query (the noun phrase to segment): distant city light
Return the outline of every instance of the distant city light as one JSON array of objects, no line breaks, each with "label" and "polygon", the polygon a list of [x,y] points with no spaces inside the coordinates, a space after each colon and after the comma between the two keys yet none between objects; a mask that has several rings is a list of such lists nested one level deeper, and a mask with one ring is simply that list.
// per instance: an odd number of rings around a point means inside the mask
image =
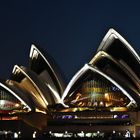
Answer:
[{"label": "distant city light", "polygon": [[33,135],[33,136],[31,137],[36,138],[36,130],[35,132],[34,130]]},{"label": "distant city light", "polygon": [[16,132],[14,132],[14,138],[18,138],[18,133]]}]

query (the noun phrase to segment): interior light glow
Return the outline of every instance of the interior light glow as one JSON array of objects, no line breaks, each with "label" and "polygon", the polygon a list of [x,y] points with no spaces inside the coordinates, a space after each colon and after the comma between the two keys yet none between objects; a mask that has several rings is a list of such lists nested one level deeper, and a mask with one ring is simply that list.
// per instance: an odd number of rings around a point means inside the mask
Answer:
[{"label": "interior light glow", "polygon": [[15,106],[16,107],[20,107],[20,104],[16,103]]},{"label": "interior light glow", "polygon": [[115,134],[116,133],[113,129],[113,134]]}]

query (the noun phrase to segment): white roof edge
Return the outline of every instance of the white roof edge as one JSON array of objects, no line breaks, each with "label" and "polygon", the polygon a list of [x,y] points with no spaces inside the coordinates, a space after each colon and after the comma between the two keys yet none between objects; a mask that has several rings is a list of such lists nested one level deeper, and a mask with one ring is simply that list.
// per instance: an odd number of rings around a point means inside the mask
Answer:
[{"label": "white roof edge", "polygon": [[70,81],[65,90],[63,95],[62,96],[62,102],[67,95],[70,89],[77,80],[81,77],[84,72],[88,70],[88,66],[86,63],[73,77]]},{"label": "white roof edge", "polygon": [[31,59],[33,52],[34,48],[36,48],[34,44],[31,44],[31,46],[29,56]]},{"label": "white roof edge", "polygon": [[34,48],[41,56],[45,61],[49,67],[53,72],[56,77],[57,77],[55,74],[55,73],[52,68],[51,66],[45,57],[34,44],[31,45],[30,54],[31,55],[29,55],[31,59],[31,57],[33,53]]},{"label": "white roof edge", "polygon": [[140,57],[136,52],[132,46],[119,34],[115,29],[111,28],[109,30],[104,37],[99,46],[97,51],[101,51],[99,50],[101,49],[105,46],[104,45],[112,34],[114,37],[115,38],[119,39],[124,45],[125,43],[125,45],[134,55],[139,62],[140,64]]},{"label": "white roof edge", "polygon": [[12,72],[13,74],[18,66],[16,63],[13,68]]}]

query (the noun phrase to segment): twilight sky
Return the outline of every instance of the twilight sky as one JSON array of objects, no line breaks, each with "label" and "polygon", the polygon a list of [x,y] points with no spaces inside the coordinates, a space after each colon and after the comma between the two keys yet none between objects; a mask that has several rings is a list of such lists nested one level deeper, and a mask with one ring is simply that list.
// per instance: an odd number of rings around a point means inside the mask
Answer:
[{"label": "twilight sky", "polygon": [[47,53],[53,57],[67,82],[71,79],[74,74],[86,63],[91,59],[94,53],[108,29],[112,27],[118,31],[134,48],[136,51],[140,52],[140,4],[138,1],[120,0],[111,1],[103,0],[0,0],[0,47],[1,51],[0,60],[0,77],[5,79],[9,77],[13,67],[16,64],[21,65],[28,66],[28,57],[31,44],[33,43],[40,47]]}]

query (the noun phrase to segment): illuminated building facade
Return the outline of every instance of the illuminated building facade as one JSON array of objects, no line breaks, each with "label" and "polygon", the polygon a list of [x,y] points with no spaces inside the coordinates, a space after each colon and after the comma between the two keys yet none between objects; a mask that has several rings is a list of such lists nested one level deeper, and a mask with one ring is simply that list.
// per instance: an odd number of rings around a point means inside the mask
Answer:
[{"label": "illuminated building facade", "polygon": [[[0,83],[0,104],[1,124],[5,120],[14,121],[16,125],[18,121],[31,127],[30,137],[36,138],[37,134],[45,132],[47,137],[90,137],[94,138],[99,137],[114,137],[118,138],[127,137],[140,137],[140,76],[139,72],[140,68],[140,57],[125,39],[113,29],[110,29],[107,34],[106,34],[97,51],[89,63],[84,65],[73,77],[66,88],[60,76],[52,66],[48,59],[42,54],[40,50],[33,45],[32,44],[29,57],[29,66],[28,68],[21,66],[15,65],[12,72],[10,79]],[[21,136],[22,130],[15,133]],[[8,133],[8,125],[6,131]]]}]

